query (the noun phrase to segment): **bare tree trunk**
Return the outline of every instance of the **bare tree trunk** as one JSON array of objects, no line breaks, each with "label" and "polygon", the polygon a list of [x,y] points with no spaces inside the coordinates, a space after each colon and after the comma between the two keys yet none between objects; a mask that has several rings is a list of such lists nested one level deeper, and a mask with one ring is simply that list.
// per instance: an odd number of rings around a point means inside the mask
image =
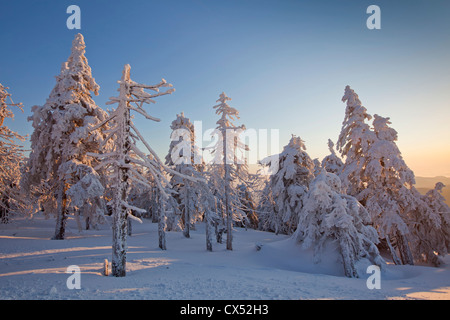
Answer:
[{"label": "bare tree trunk", "polygon": [[399,250],[402,263],[405,264],[414,265],[414,262],[412,254],[410,249],[408,240],[406,236],[406,235],[401,234],[400,231],[397,231],[397,243]]},{"label": "bare tree trunk", "polygon": [[346,237],[341,235],[339,238],[340,238],[340,247],[341,255],[343,263],[345,275],[347,277],[354,278],[358,278],[358,274],[355,265],[355,258],[351,251],[350,251],[352,247],[351,240]]},{"label": "bare tree trunk", "polygon": [[159,214],[158,203],[159,199],[157,199],[158,197],[157,188],[155,187],[153,187],[152,192],[151,206],[152,216],[152,223],[157,223],[159,220]]},{"label": "bare tree trunk", "polygon": [[[117,152],[119,156],[118,162],[120,167],[117,170],[117,189],[113,199],[113,224],[112,267],[112,275],[116,277],[124,277],[126,273],[127,234],[127,230],[128,224],[127,220],[128,210],[122,203],[126,203],[129,185],[129,155],[131,148],[129,139],[130,133],[130,111],[127,107],[127,101],[121,100],[117,108],[123,112],[122,123],[119,123],[118,146]],[[129,80],[129,69],[124,69],[124,71],[120,85],[120,97],[129,97],[126,81]]]},{"label": "bare tree trunk", "polygon": [[400,259],[397,254],[396,250],[395,249],[392,245],[390,240],[389,235],[386,235],[386,241],[390,251],[394,264],[399,265],[403,264],[402,263]]},{"label": "bare tree trunk", "polygon": [[132,234],[132,222],[131,220],[133,219],[127,218],[127,225],[128,229],[127,232],[128,236],[131,236]]},{"label": "bare tree trunk", "polygon": [[209,211],[207,209],[205,213],[206,231],[206,247],[207,251],[212,251],[212,232],[211,228],[212,228],[210,219],[211,220]]},{"label": "bare tree trunk", "polygon": [[183,233],[186,238],[190,238],[190,224],[191,216],[190,212],[189,193],[189,185],[186,184],[187,181],[184,181],[186,190],[186,196],[184,210],[184,221],[185,219],[184,229]]},{"label": "bare tree trunk", "polygon": [[229,169],[227,162],[227,141],[226,128],[222,132],[223,145],[224,165],[224,171],[225,193],[225,208],[227,227],[227,242],[226,246],[227,250],[232,250],[232,216],[229,201],[230,186],[229,185],[230,182]]},{"label": "bare tree trunk", "polygon": [[9,222],[9,203],[8,198],[6,195],[2,197],[0,207],[0,223],[4,223],[5,224]]},{"label": "bare tree trunk", "polygon": [[160,193],[159,197],[160,199],[159,212],[158,232],[159,244],[159,248],[162,250],[166,250],[166,240],[165,236],[166,224],[166,214],[165,209],[166,211],[165,200],[161,198],[163,197]]},{"label": "bare tree trunk", "polygon": [[62,181],[60,185],[60,188],[58,196],[57,211],[57,218],[55,232],[54,237],[51,239],[58,240],[63,240],[65,237],[65,231],[67,219],[67,205],[66,186],[64,181]]}]

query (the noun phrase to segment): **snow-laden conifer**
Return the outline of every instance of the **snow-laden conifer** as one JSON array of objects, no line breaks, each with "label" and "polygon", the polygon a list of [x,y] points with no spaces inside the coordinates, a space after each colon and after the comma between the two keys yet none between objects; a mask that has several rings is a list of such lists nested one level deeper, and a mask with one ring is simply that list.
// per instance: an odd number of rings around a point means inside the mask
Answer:
[{"label": "snow-laden conifer", "polygon": [[[223,205],[225,218],[226,216],[227,249],[232,251],[232,237],[233,221],[241,221],[244,215],[239,201],[237,195],[237,191],[234,187],[239,180],[245,180],[248,170],[244,155],[248,147],[240,140],[240,136],[245,129],[245,125],[237,126],[232,122],[239,118],[239,111],[227,103],[232,99],[222,92],[217,102],[219,103],[213,107],[220,118],[217,122],[216,133],[218,136],[217,142],[213,149],[214,157],[212,171],[217,172],[211,176],[216,179],[215,183],[218,190],[216,195],[222,193],[223,197],[220,201]],[[219,175],[219,171],[223,171],[223,175]]]},{"label": "snow-laden conifer", "polygon": [[10,88],[0,85],[0,172],[0,223],[5,223],[9,222],[10,216],[12,210],[22,210],[28,207],[27,197],[23,196],[20,191],[20,179],[22,171],[21,168],[24,161],[24,152],[23,147],[18,144],[18,141],[24,141],[26,138],[9,129],[3,121],[8,118],[13,119],[14,114],[10,107],[16,107],[23,112],[23,107],[22,103],[14,103],[11,98],[11,94],[6,91]]},{"label": "snow-laden conifer", "polygon": [[[106,141],[112,140],[112,149],[109,153],[99,154],[92,153],[88,155],[101,160],[99,168],[107,168],[110,172],[112,198],[109,204],[112,210],[113,220],[113,240],[112,275],[118,277],[126,276],[127,230],[128,226],[127,219],[141,220],[131,214],[132,211],[146,213],[145,209],[139,208],[130,204],[128,197],[132,181],[151,188],[147,178],[136,169],[136,165],[145,168],[152,177],[158,188],[159,206],[159,244],[162,250],[166,249],[165,238],[166,212],[168,208],[167,202],[172,192],[170,184],[166,176],[166,172],[179,175],[179,173],[171,169],[164,164],[146,141],[131,119],[131,111],[135,112],[152,121],[161,121],[145,112],[144,104],[155,103],[155,98],[173,93],[172,85],[168,83],[163,79],[156,85],[147,85],[138,83],[130,79],[130,65],[126,64],[124,67],[118,89],[119,93],[118,97],[111,97],[107,104],[118,104],[116,109],[112,111],[107,119],[92,128],[94,130],[103,126],[109,124]],[[150,157],[138,148],[137,141],[142,143],[151,155]],[[182,175],[186,180],[199,181],[195,178]]]},{"label": "snow-laden conifer", "polygon": [[[89,152],[98,152],[101,147],[105,148],[104,143],[105,134],[102,127],[92,131],[92,126],[104,121],[108,114],[97,106],[92,98],[91,93],[98,94],[99,88],[92,75],[91,69],[85,56],[85,46],[84,39],[81,34],[77,34],[72,43],[71,53],[67,61],[62,64],[61,72],[56,78],[56,84],[43,106],[36,106],[32,108],[33,114],[29,119],[32,123],[34,131],[31,137],[31,151],[28,163],[28,172],[26,177],[27,185],[36,187],[42,191],[41,206],[46,209],[56,208],[57,220],[54,239],[64,239],[65,233],[65,227],[71,200],[67,193],[72,184],[84,177],[69,176],[65,170],[70,162],[75,161],[80,164],[92,167],[96,165],[97,161],[85,155]],[[73,174],[80,173],[80,170],[71,170]]]},{"label": "snow-laden conifer", "polygon": [[262,202],[259,207],[260,217],[260,229],[285,234],[292,234],[298,226],[298,216],[303,206],[303,201],[306,194],[308,192],[309,184],[314,177],[314,163],[306,151],[306,147],[304,141],[299,137],[293,135],[288,144],[284,148],[278,159],[278,171],[270,177],[263,193]]},{"label": "snow-laden conifer", "polygon": [[413,238],[413,243],[412,248],[413,254],[416,260],[422,262],[429,263],[435,266],[441,266],[443,263],[443,259],[450,251],[450,208],[447,204],[442,194],[442,190],[445,186],[442,182],[438,182],[433,189],[429,190],[424,197],[416,193],[418,197],[421,197],[422,203],[409,216],[409,225]]},{"label": "snow-laden conifer", "polygon": [[332,173],[339,175],[344,165],[340,157],[337,156],[335,151],[334,148],[334,144],[332,140],[328,139],[328,149],[329,147],[330,154],[325,157],[324,158],[321,163],[322,168],[326,171]]},{"label": "snow-laden conifer", "polygon": [[309,190],[304,200],[304,204],[299,216],[298,226],[293,236],[301,245],[304,249],[313,248],[315,263],[319,263],[323,252],[327,246],[336,247],[341,256],[345,275],[349,277],[359,277],[357,263],[363,259],[367,259],[368,264],[373,264],[381,266],[384,262],[380,255],[377,247],[378,239],[377,231],[371,226],[370,216],[366,209],[353,197],[343,194],[341,190],[341,180],[337,175],[323,171],[311,182]]},{"label": "snow-laden conifer", "polygon": [[370,145],[364,151],[364,155],[360,160],[362,165],[360,175],[364,184],[364,188],[354,195],[366,208],[371,215],[372,220],[378,231],[381,239],[386,239],[389,248],[393,259],[396,264],[414,264],[410,246],[410,231],[408,227],[408,216],[420,203],[420,194],[414,189],[415,179],[412,171],[406,164],[395,142],[397,138],[397,131],[389,127],[390,120],[375,114],[373,122],[373,132],[375,137]]},{"label": "snow-laden conifer", "polygon": [[[171,137],[171,143],[169,147],[169,151],[166,157],[166,165],[173,167],[174,170],[186,176],[202,178],[201,169],[202,171],[202,164],[196,164],[196,161],[199,157],[199,151],[195,145],[194,126],[189,119],[184,116],[184,113],[180,113],[171,125],[172,132]],[[171,175],[170,182],[175,193],[174,196],[176,205],[174,209],[181,215],[179,223],[185,237],[190,238],[190,229],[202,216],[199,199],[204,192],[205,184],[195,183],[178,175]]]}]

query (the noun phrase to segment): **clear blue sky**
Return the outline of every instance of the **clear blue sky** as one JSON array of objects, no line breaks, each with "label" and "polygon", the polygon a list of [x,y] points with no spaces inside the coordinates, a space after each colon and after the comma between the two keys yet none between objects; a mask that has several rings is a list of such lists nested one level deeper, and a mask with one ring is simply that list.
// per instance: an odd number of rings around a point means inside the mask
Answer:
[{"label": "clear blue sky", "polygon": [[[327,138],[337,141],[346,106],[340,101],[346,85],[350,85],[358,94],[369,113],[390,117],[394,128],[399,132],[398,144],[407,162],[417,175],[427,176],[442,175],[450,176],[450,1],[383,1],[345,0],[322,1],[255,0],[153,1],[148,0],[110,1],[101,0],[79,1],[9,1],[1,0],[0,21],[1,43],[0,56],[0,82],[9,87],[15,102],[24,102],[25,114],[16,113],[16,119],[6,124],[21,134],[31,134],[32,128],[26,117],[30,115],[32,105],[43,105],[53,87],[62,62],[67,60],[74,35],[81,31],[86,41],[86,56],[101,90],[95,100],[103,109],[109,97],[116,95],[117,83],[124,64],[131,64],[132,80],[153,85],[163,77],[177,89],[173,95],[162,97],[149,109],[149,113],[163,120],[159,123],[137,118],[135,122],[161,156],[165,156],[169,145],[170,123],[181,110],[192,120],[203,120],[203,129],[214,127],[217,118],[212,107],[222,90],[233,99],[230,104],[240,111],[241,118],[236,124],[245,124],[247,128],[280,130],[280,148],[288,142],[292,133],[303,138],[311,156],[321,158],[327,154]],[[366,29],[366,9],[371,3],[381,7],[381,30]],[[66,7],[76,3],[81,9],[81,30],[68,30]]]}]

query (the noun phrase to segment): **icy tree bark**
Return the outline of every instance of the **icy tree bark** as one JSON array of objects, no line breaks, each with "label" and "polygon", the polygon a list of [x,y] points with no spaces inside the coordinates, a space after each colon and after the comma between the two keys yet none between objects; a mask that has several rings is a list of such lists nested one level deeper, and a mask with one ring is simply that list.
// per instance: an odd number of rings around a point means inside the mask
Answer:
[{"label": "icy tree bark", "polygon": [[386,241],[392,257],[393,261],[396,265],[401,265],[402,263],[400,259],[397,254],[396,250],[393,248],[392,244],[388,235],[386,235]]},{"label": "icy tree bark", "polygon": [[[128,210],[123,204],[126,203],[129,187],[129,158],[127,157],[131,150],[131,145],[129,140],[130,132],[130,111],[127,107],[127,100],[120,99],[117,112],[123,116],[118,117],[117,150],[118,160],[119,166],[116,173],[116,188],[113,200],[112,212],[113,218],[112,275],[116,277],[122,277],[126,275],[127,230],[128,224],[127,220]],[[119,88],[119,97],[130,97],[128,92],[127,83],[130,79],[130,67],[125,66]]]},{"label": "icy tree bark", "polygon": [[[118,103],[117,109],[110,113],[109,118],[96,125],[92,130],[99,128],[109,122],[113,124],[105,141],[112,141],[114,146],[113,151],[108,153],[89,153],[90,156],[102,159],[100,167],[113,169],[112,175],[115,180],[112,188],[114,193],[110,202],[113,216],[113,243],[112,274],[118,277],[125,276],[126,263],[128,218],[141,222],[139,218],[133,216],[132,212],[146,213],[146,210],[134,206],[128,203],[128,198],[131,182],[143,185],[147,188],[152,188],[151,183],[141,170],[135,170],[136,167],[145,168],[152,177],[158,189],[160,202],[167,201],[171,193],[171,187],[162,170],[199,183],[200,179],[186,176],[176,172],[163,164],[156,153],[145,140],[131,120],[130,111],[135,111],[150,120],[161,121],[149,115],[143,108],[143,104],[155,103],[154,98],[173,93],[175,89],[163,79],[157,85],[148,85],[136,83],[130,79],[130,65],[126,64],[124,68],[119,89],[119,97],[111,97],[107,105]],[[164,235],[165,223],[165,203],[160,203],[161,209],[159,213],[160,248],[165,249],[165,239]],[[139,140],[150,153],[150,155],[144,153],[135,145]],[[164,91],[159,90],[162,88],[171,88]],[[151,90],[156,93],[150,93],[144,90]]]},{"label": "icy tree bark", "polygon": [[[189,192],[189,186],[187,186],[186,191],[186,202],[184,208],[184,218],[185,222],[183,234],[186,238],[190,238],[190,227],[191,215],[190,211]],[[185,185],[185,187],[188,182],[186,181],[184,181]]]},{"label": "icy tree bark", "polygon": [[414,265],[414,262],[412,254],[409,245],[408,240],[406,236],[397,231],[397,245],[399,249],[401,261],[403,265],[404,264]]},{"label": "icy tree bark", "polygon": [[210,215],[208,211],[205,212],[206,232],[206,247],[207,251],[212,251],[212,230]]},{"label": "icy tree bark", "polygon": [[166,211],[165,201],[166,200],[162,199],[162,195],[159,195],[160,199],[159,214],[158,231],[159,247],[162,250],[166,250],[166,240],[165,236],[166,222],[166,214],[165,209]]},{"label": "icy tree bark", "polygon": [[350,250],[350,249],[353,245],[350,240],[348,236],[344,235],[341,234],[339,238],[340,238],[340,245],[341,255],[343,262],[345,276],[352,278],[358,278],[358,274],[356,269],[355,266],[355,258],[352,254]]},{"label": "icy tree bark", "polygon": [[225,208],[227,228],[227,241],[226,246],[227,250],[232,250],[232,213],[230,209],[229,197],[230,191],[230,180],[229,168],[227,162],[227,142],[226,129],[222,129],[223,149],[223,157],[224,170],[225,192]]}]

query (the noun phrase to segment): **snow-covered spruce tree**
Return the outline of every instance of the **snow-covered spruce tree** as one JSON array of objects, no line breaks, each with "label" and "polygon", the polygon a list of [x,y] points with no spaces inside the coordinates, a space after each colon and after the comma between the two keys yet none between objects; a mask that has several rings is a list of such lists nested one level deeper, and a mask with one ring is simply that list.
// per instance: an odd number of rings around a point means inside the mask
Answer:
[{"label": "snow-covered spruce tree", "polygon": [[368,124],[364,121],[373,119],[371,115],[367,113],[367,109],[363,106],[358,96],[350,86],[346,86],[342,101],[347,103],[344,120],[342,123],[342,128],[336,146],[337,149],[345,160],[343,169],[340,175],[344,188],[349,195],[357,195],[364,187],[364,182],[361,176],[361,173],[364,162],[364,152],[368,149],[370,144],[376,139],[375,135]]},{"label": "snow-covered spruce tree", "polygon": [[258,225],[258,229],[264,231],[276,232],[279,230],[277,221],[278,221],[277,217],[274,213],[276,204],[274,200],[273,195],[271,184],[271,180],[269,177],[265,182],[263,187],[261,191],[261,196],[257,207]]},{"label": "snow-covered spruce tree", "polygon": [[[86,156],[86,152],[98,152],[104,142],[105,133],[102,128],[91,130],[91,126],[103,121],[107,117],[107,113],[97,106],[91,96],[91,91],[97,96],[99,88],[92,76],[91,69],[85,56],[85,48],[84,37],[78,33],[72,43],[71,53],[67,62],[62,64],[61,72],[56,78],[56,84],[46,102],[43,106],[36,106],[32,108],[33,114],[29,119],[32,123],[34,131],[31,137],[31,151],[28,163],[28,172],[26,176],[27,186],[40,188],[47,194],[54,194],[54,197],[49,197],[44,194],[42,198],[47,203],[41,203],[42,208],[52,208],[56,205],[56,211],[57,222],[53,239],[64,239],[66,222],[70,200],[67,193],[72,184],[84,177],[68,176],[64,170],[68,167],[64,164],[74,161],[85,166],[94,167],[98,162]],[[85,172],[85,170],[72,170],[73,174]]]},{"label": "snow-covered spruce tree", "polygon": [[15,103],[11,100],[11,96],[7,91],[8,88],[0,84],[0,164],[0,223],[5,223],[9,222],[10,215],[10,211],[16,209],[23,209],[27,207],[27,198],[21,195],[19,185],[21,174],[21,167],[24,160],[24,152],[23,147],[17,144],[17,140],[24,141],[26,138],[9,129],[4,123],[5,118],[14,118],[14,114],[9,107],[16,107],[23,111],[23,107],[21,103]]},{"label": "snow-covered spruce tree", "polygon": [[[92,131],[109,123],[112,127],[108,131],[107,140],[113,141],[113,148],[110,152],[102,154],[88,154],[95,158],[101,159],[100,167],[109,168],[112,182],[112,199],[109,204],[112,210],[113,219],[112,276],[121,277],[126,276],[127,229],[128,225],[127,219],[134,219],[141,221],[130,213],[133,211],[145,213],[145,210],[129,204],[128,197],[131,182],[139,183],[150,188],[152,187],[147,180],[134,166],[140,166],[146,168],[153,177],[159,191],[161,209],[159,235],[161,248],[165,249],[164,229],[166,200],[170,198],[170,184],[165,176],[164,171],[174,174],[178,173],[165,166],[143,137],[131,120],[131,111],[139,113],[147,119],[155,121],[161,121],[149,115],[143,108],[143,104],[156,103],[153,99],[174,92],[172,85],[167,83],[164,79],[156,85],[146,85],[135,82],[130,78],[130,65],[126,64],[124,67],[119,85],[119,96],[110,98],[109,104],[118,103],[117,108],[111,112],[110,116],[101,123],[92,128]],[[147,156],[137,146],[138,140],[144,145],[153,158]],[[187,179],[197,180],[191,177],[182,176]],[[164,91],[160,91],[161,88],[170,88]],[[153,93],[145,92],[152,89]]]},{"label": "snow-covered spruce tree", "polygon": [[322,168],[326,171],[332,173],[339,175],[343,168],[344,164],[340,158],[336,155],[334,148],[334,144],[332,140],[328,139],[328,147],[330,151],[330,154],[325,157],[324,158],[321,163]]},{"label": "snow-covered spruce tree", "polygon": [[314,158],[313,160],[314,168],[313,175],[316,176],[321,173],[322,169],[323,171],[322,165],[318,158]]},{"label": "snow-covered spruce tree", "polygon": [[270,177],[270,181],[266,187],[263,198],[264,203],[260,204],[260,227],[262,230],[285,234],[292,234],[295,230],[298,224],[298,216],[303,206],[303,200],[309,188],[309,184],[314,177],[313,173],[315,168],[313,161],[307,153],[304,141],[293,135],[289,143],[284,148],[278,159],[279,163],[277,172]]},{"label": "snow-covered spruce tree", "polygon": [[367,209],[371,215],[373,222],[379,233],[380,238],[385,240],[392,256],[393,261],[397,264],[414,264],[407,236],[409,232],[408,227],[404,220],[408,212],[412,211],[417,204],[417,199],[411,191],[414,183],[414,176],[411,170],[406,166],[394,141],[398,138],[396,131],[387,127],[385,118],[379,117],[374,122],[374,132],[365,121],[372,118],[362,104],[357,94],[347,85],[342,101],[347,103],[344,121],[337,146],[345,160],[343,169],[340,175],[347,193],[357,198]]},{"label": "snow-covered spruce tree", "polygon": [[220,102],[213,107],[220,118],[217,122],[216,132],[219,137],[216,145],[213,150],[215,166],[222,166],[223,170],[223,175],[218,183],[223,186],[224,194],[223,200],[225,217],[226,215],[227,250],[232,250],[232,238],[233,220],[240,221],[245,213],[239,208],[241,207],[233,184],[236,184],[238,180],[243,180],[247,171],[247,166],[243,157],[244,153],[248,148],[239,138],[240,134],[245,130],[245,125],[235,126],[233,122],[240,117],[238,110],[230,106],[227,102],[231,100],[223,91],[216,102]]},{"label": "snow-covered spruce tree", "polygon": [[237,186],[238,196],[240,203],[242,207],[240,209],[244,212],[245,216],[242,222],[243,226],[247,229],[249,227],[254,229],[258,229],[258,217],[256,211],[256,203],[253,198],[252,191],[251,187],[244,183],[242,183]]},{"label": "snow-covered spruce tree", "polygon": [[364,154],[368,149],[369,145],[376,139],[375,134],[371,130],[369,125],[364,121],[371,120],[372,116],[367,113],[367,109],[363,106],[357,94],[348,86],[346,86],[344,95],[342,101],[347,103],[341,131],[336,146],[341,155],[345,159],[343,169],[339,175],[343,183],[343,186],[348,194],[353,196],[359,193],[364,187],[364,182],[361,176],[364,160]]},{"label": "snow-covered spruce tree", "polygon": [[378,231],[381,239],[385,239],[390,250],[393,259],[396,264],[414,264],[408,238],[410,232],[407,224],[408,216],[420,203],[420,194],[414,189],[415,179],[414,174],[405,163],[395,142],[397,138],[397,132],[388,126],[390,119],[375,115],[373,123],[374,133],[376,137],[364,152],[364,156],[361,160],[362,166],[360,174],[364,183],[364,188],[354,196],[364,205],[371,215],[372,220]]},{"label": "snow-covered spruce tree", "polygon": [[[172,175],[171,183],[177,193],[174,196],[178,209],[181,213],[181,224],[183,228],[183,233],[186,237],[190,237],[190,229],[195,223],[201,219],[205,222],[206,238],[206,249],[212,252],[212,227],[217,225],[218,217],[216,210],[216,199],[207,183],[194,183],[184,178]],[[183,114],[177,115],[177,119],[172,122],[171,128],[173,129],[169,153],[166,158],[166,164],[174,166],[175,170],[186,176],[207,180],[206,165],[199,149],[195,144],[195,133],[193,124]]]},{"label": "snow-covered spruce tree", "polygon": [[222,243],[223,238],[222,237],[226,229],[226,225],[225,202],[225,190],[223,182],[224,170],[224,166],[219,164],[210,163],[206,165],[206,169],[204,173],[207,178],[209,191],[210,189],[212,194],[214,198],[214,202],[212,207],[212,211],[216,213],[217,217],[213,224],[214,224],[216,240],[217,243]]},{"label": "snow-covered spruce tree", "polygon": [[369,264],[381,266],[385,263],[380,255],[377,247],[378,239],[377,231],[371,226],[370,216],[366,209],[353,197],[341,193],[341,180],[337,175],[323,171],[311,182],[309,190],[304,200],[304,204],[299,216],[298,226],[292,237],[305,249],[312,247],[314,251],[314,262],[318,264],[321,260],[321,254],[326,247],[337,245],[337,249],[341,255],[344,272],[347,277],[358,277],[357,262],[363,259],[367,259]]},{"label": "snow-covered spruce tree", "polygon": [[410,214],[408,223],[413,239],[411,248],[415,259],[422,262],[429,263],[435,266],[439,266],[443,264],[443,257],[450,252],[450,207],[446,204],[445,199],[442,194],[442,190],[445,186],[442,182],[437,182],[434,189],[427,192],[425,196],[417,195],[422,201],[418,208]]},{"label": "snow-covered spruce tree", "polygon": [[[189,238],[191,226],[201,219],[205,222],[206,248],[208,251],[212,251],[212,227],[217,225],[218,217],[216,210],[217,199],[212,192],[211,185],[206,183],[208,174],[205,170],[206,166],[202,158],[199,150],[195,144],[194,127],[190,120],[181,113],[172,123],[171,127],[173,131],[171,137],[171,142],[168,155],[166,157],[166,165],[170,166],[176,171],[184,176],[170,174],[171,178],[170,182],[175,193],[172,198],[171,204],[172,212],[176,212],[181,215],[180,227],[182,228],[184,236]],[[183,177],[183,176],[193,177],[199,179],[203,179],[205,183],[196,183]]]},{"label": "snow-covered spruce tree", "polygon": [[84,217],[86,224],[86,229],[89,229],[91,225],[95,228],[99,222],[104,222],[99,220],[104,217],[104,213],[106,212],[106,208],[103,197],[105,188],[103,186],[101,182],[101,178],[97,172],[90,166],[84,164],[77,160],[74,159],[65,163],[63,172],[65,173],[65,177],[63,177],[71,186],[67,191],[67,195],[70,199],[70,207],[79,212],[75,216],[78,226],[80,232],[82,228],[80,216]]},{"label": "snow-covered spruce tree", "polygon": [[[174,170],[186,176],[202,178],[201,171],[201,164],[196,164],[196,159],[199,158],[198,151],[195,146],[194,126],[189,119],[184,116],[184,113],[180,113],[171,125],[172,132],[171,137],[171,141],[166,159],[165,164],[174,168]],[[173,209],[181,213],[180,227],[182,228],[184,236],[190,238],[190,229],[201,217],[201,212],[199,206],[199,198],[202,192],[203,184],[194,183],[177,175],[172,175],[170,182],[176,194],[174,195],[176,207]]]}]

